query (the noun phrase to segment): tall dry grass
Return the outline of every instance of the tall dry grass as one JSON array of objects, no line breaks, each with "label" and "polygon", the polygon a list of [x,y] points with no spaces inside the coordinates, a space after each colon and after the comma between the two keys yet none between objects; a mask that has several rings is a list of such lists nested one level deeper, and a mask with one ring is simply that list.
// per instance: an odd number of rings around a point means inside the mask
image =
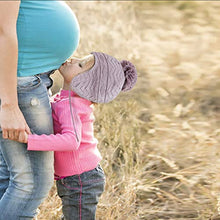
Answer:
[{"label": "tall dry grass", "polygon": [[[113,102],[106,105],[97,105],[95,111],[96,119],[95,128],[96,136],[99,141],[99,148],[103,157],[102,164],[107,177],[106,189],[98,206],[97,215],[97,220],[134,220],[138,219],[153,220],[165,219],[180,220],[190,219],[205,220],[215,220],[220,219],[219,213],[220,209],[220,155],[220,119],[220,26],[220,4],[214,1],[204,2],[186,2],[182,1],[158,2],[116,2],[102,1],[98,2],[82,1],[69,1],[68,3],[77,15],[81,28],[81,39],[79,47],[74,55],[81,56],[92,51],[102,51],[110,54],[120,59],[130,59],[137,67],[139,77],[137,85],[130,93],[122,94]],[[54,187],[51,191],[49,197],[40,207],[39,220],[57,220],[61,214],[61,204]],[[54,77],[56,84],[53,89],[57,92],[62,83],[57,73]]]}]

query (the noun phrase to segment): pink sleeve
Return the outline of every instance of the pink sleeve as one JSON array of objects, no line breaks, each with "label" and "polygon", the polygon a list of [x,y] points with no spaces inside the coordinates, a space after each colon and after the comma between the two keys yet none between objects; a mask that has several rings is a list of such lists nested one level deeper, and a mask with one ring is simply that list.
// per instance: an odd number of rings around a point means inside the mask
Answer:
[{"label": "pink sleeve", "polygon": [[68,101],[63,101],[59,103],[57,103],[56,109],[54,109],[61,127],[61,134],[42,135],[38,135],[34,134],[28,136],[28,150],[41,151],[70,151],[77,150],[79,147],[81,140],[81,131],[82,125],[79,116],[73,113],[73,117],[77,135],[77,138],[74,129],[70,112],[70,108],[69,103]]}]

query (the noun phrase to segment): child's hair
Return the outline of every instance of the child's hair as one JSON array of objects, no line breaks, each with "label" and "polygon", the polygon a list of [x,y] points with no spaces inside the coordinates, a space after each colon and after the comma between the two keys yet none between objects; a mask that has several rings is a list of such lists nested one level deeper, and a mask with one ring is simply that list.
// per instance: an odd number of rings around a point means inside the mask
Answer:
[{"label": "child's hair", "polygon": [[95,63],[93,67],[87,71],[80,74],[74,77],[71,83],[71,89],[75,92],[80,96],[95,103],[106,103],[112,101],[122,91],[127,91],[133,88],[137,80],[137,72],[135,66],[131,62],[124,60],[120,62],[115,58],[109,55],[99,52],[92,52],[95,59]]}]

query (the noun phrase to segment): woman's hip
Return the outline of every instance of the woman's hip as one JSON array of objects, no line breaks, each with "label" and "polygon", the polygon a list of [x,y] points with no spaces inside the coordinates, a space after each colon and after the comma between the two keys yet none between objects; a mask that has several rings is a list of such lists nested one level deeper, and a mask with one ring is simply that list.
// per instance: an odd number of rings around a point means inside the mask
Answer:
[{"label": "woman's hip", "polygon": [[48,92],[48,88],[52,85],[52,81],[50,77],[51,71],[49,72],[32,76],[24,77],[18,77],[17,84],[18,100],[19,106],[32,132],[38,134],[49,134],[53,133],[53,128],[52,115]]}]

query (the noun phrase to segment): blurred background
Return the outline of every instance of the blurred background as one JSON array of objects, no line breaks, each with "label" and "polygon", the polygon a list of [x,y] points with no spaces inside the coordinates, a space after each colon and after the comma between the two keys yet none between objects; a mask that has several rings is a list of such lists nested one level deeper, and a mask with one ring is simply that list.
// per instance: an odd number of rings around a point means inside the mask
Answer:
[{"label": "blurred background", "polygon": [[[220,3],[215,1],[89,1],[66,1],[78,18],[81,29],[81,37],[79,46],[74,55],[80,57],[86,55],[92,51],[101,51],[109,54],[119,59],[127,59],[134,63],[138,71],[138,81],[134,89],[127,93],[122,94],[111,103],[104,105],[96,105],[95,110],[96,119],[95,126],[96,137],[99,141],[99,148],[103,157],[101,164],[107,176],[106,189],[100,200],[97,212],[97,220],[154,220],[163,219],[184,220],[189,219],[220,220],[220,204],[220,91]],[[61,213],[61,204],[54,185],[48,198],[40,207],[39,220],[59,220]],[[62,80],[57,72],[54,76],[55,83],[53,93],[57,92],[62,85]]]}]

